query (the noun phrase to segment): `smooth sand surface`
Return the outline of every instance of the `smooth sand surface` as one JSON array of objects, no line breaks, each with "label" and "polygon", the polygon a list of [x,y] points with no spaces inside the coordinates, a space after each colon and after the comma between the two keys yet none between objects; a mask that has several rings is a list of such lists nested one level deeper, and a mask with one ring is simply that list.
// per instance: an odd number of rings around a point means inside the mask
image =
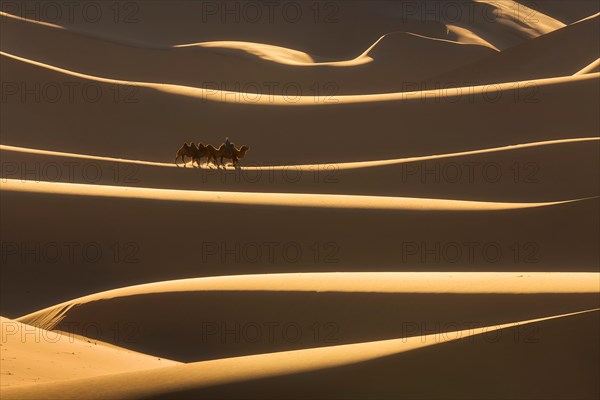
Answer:
[{"label": "smooth sand surface", "polygon": [[[152,3],[141,4],[135,9],[127,8],[122,10],[122,18],[131,17],[130,23],[115,24],[113,19],[107,18],[91,24],[80,18],[62,18],[59,25],[84,34],[113,39],[127,40],[138,44],[169,45],[243,38],[250,42],[265,43],[298,49],[310,53],[340,57],[356,54],[384,34],[395,31],[405,31],[445,39],[452,38],[447,29],[448,24],[459,25],[472,32],[497,48],[505,48],[560,28],[565,24],[544,11],[533,10],[530,4],[521,4],[511,1],[502,2],[486,0],[464,1],[445,10],[443,1],[433,1],[428,5],[416,3],[408,5],[388,1],[342,2],[336,5],[300,3],[292,6],[293,10],[284,10],[285,4],[263,8],[261,17],[257,21],[251,9],[244,13],[240,5],[233,6],[228,16],[226,8],[210,5],[177,3],[180,7],[170,7],[171,1],[159,0]],[[580,19],[593,13],[595,9],[581,10],[586,5],[579,5],[571,13],[578,15]],[[4,11],[19,17],[28,17],[20,8],[5,7]],[[54,25],[56,21],[39,14],[38,19]],[[101,10],[109,15],[114,11],[106,4]],[[294,12],[300,12],[300,18],[294,17]],[[162,29],[155,29],[159,23]]]},{"label": "smooth sand surface", "polygon": [[[570,139],[531,143],[495,148],[394,159],[303,165],[264,165],[245,160],[243,169],[235,170],[230,166],[225,170],[206,165],[203,157],[201,168],[177,168],[174,164],[43,150],[10,146],[0,146],[0,154],[3,160],[2,179],[28,180],[44,180],[68,183],[90,183],[107,185],[196,190],[379,195],[430,198],[446,198],[488,201],[524,201],[531,202],[594,197],[600,195],[600,143],[597,138]],[[82,173],[85,168],[90,170],[89,176]]]},{"label": "smooth sand surface", "polygon": [[[4,52],[0,52],[1,56],[42,68],[79,78],[115,85],[124,85],[132,87],[141,87],[153,89],[166,93],[189,97],[207,102],[219,102],[226,103],[283,106],[308,106],[321,104],[334,106],[358,103],[392,102],[405,100],[415,102],[429,98],[442,99],[449,99],[460,98],[464,87],[470,87],[467,83],[458,87],[453,86],[443,89],[438,89],[419,91],[408,91],[400,93],[355,95],[340,96],[336,95],[326,96],[318,95],[314,96],[282,95],[267,93],[263,95],[249,93],[242,96],[233,91],[229,90],[198,88],[180,85],[149,82],[141,82],[112,79],[86,74],[68,70]],[[492,95],[487,92],[508,92],[516,86],[558,85],[572,82],[587,81],[600,77],[597,73],[590,76],[565,76],[521,82],[515,81],[497,84],[492,88],[485,86],[486,82],[476,81],[469,90],[469,95],[473,97],[480,97],[487,96],[488,101],[502,95]],[[596,20],[591,18],[592,23]]]},{"label": "smooth sand surface", "polygon": [[[137,45],[117,40],[111,41],[32,21],[23,21],[7,15],[3,28],[6,32],[1,43],[4,52],[81,73],[126,81],[157,82],[212,89],[217,88],[230,91],[245,91],[279,95],[299,92],[308,95],[336,95],[402,91],[414,82],[472,63],[494,53],[489,47],[462,43],[403,32],[391,32],[379,38],[352,58],[341,60],[314,61],[319,57],[296,50],[260,43],[232,41],[217,41],[167,46],[153,46]],[[76,57],[72,57],[71,50],[74,46],[85,49]],[[221,68],[224,57],[232,62],[231,67]],[[46,43],[41,49],[39,43]]]},{"label": "smooth sand surface", "polygon": [[[508,203],[438,199],[348,195],[197,191],[116,186],[8,180],[2,184],[1,205],[3,209],[28,209],[26,213],[7,213],[0,231],[12,243],[6,247],[2,286],[3,315],[13,317],[83,295],[118,287],[147,282],[204,276],[274,272],[443,271],[596,271],[598,232],[598,198],[573,201]],[[22,291],[19,285],[27,285],[31,290]],[[42,268],[45,262],[50,262],[53,268]],[[96,272],[83,275],[81,269]],[[34,272],[40,279],[30,281]]]},{"label": "smooth sand surface", "polygon": [[[192,140],[218,144],[226,134],[235,134],[237,145],[251,144],[252,160],[257,163],[308,164],[405,157],[499,147],[520,143],[574,138],[597,137],[600,124],[594,113],[600,105],[597,96],[598,73],[502,84],[496,86],[386,94],[343,96],[301,97],[287,102],[280,96],[262,96],[250,99],[239,95],[229,96],[224,92],[166,84],[134,83],[115,86],[115,80],[93,80],[11,56],[2,56],[3,75],[16,82],[45,79],[58,85],[97,85],[103,96],[93,103],[83,102],[70,103],[66,95],[55,103],[22,101],[19,94],[11,96],[4,105],[6,118],[2,121],[4,144],[63,151],[159,161],[171,161],[179,143]],[[569,121],[564,120],[563,110],[575,101],[579,106],[571,111]],[[347,138],[368,134],[370,143]],[[114,101],[113,92],[122,89],[122,100]],[[83,131],[86,135],[86,141],[78,140]],[[324,135],[317,132],[316,127],[329,133]],[[26,118],[33,112],[40,118]],[[134,102],[124,101],[133,95]],[[61,116],[68,112],[69,120]],[[229,118],[235,112],[239,117]]]},{"label": "smooth sand surface", "polygon": [[[441,82],[451,82],[456,86],[477,85],[519,81],[526,79],[572,75],[579,71],[585,66],[597,60],[600,53],[600,13],[585,19],[513,47],[466,66],[460,67],[453,71],[430,77],[430,85]],[[548,49],[560,49],[557,53]]]},{"label": "smooth sand surface", "polygon": [[560,0],[546,0],[542,2],[536,2],[535,4],[519,0],[519,3],[528,5],[537,11],[552,17],[566,24],[574,23],[584,18],[594,14],[600,12],[600,5],[596,2],[585,0],[572,0],[567,3]]},{"label": "smooth sand surface", "polygon": [[22,385],[43,383],[53,381],[83,378],[120,372],[124,372],[169,366],[178,364],[169,360],[153,357],[112,346],[96,340],[92,340],[65,332],[48,331],[16,321],[1,317],[0,322],[2,329],[2,380],[1,385],[2,389]]},{"label": "smooth sand surface", "polygon": [[523,209],[556,205],[586,199],[576,199],[560,202],[522,203],[481,202],[471,201],[436,199],[404,198],[342,195],[263,193],[220,192],[185,191],[170,189],[127,188],[117,186],[74,184],[68,184],[57,182],[6,180],[2,183],[3,191],[61,195],[126,198],[152,200],[183,201],[231,205],[249,205],[287,207],[312,207],[316,208],[389,210],[416,211],[493,211]]},{"label": "smooth sand surface", "polygon": [[[412,337],[422,329],[439,331],[450,325],[477,327],[519,319],[531,318],[583,309],[598,307],[599,275],[595,273],[321,273],[250,275],[190,279],[158,282],[103,292],[65,302],[21,317],[19,321],[48,330],[57,329],[77,334],[93,334],[96,339],[144,353],[186,362],[261,353],[270,350],[288,350],[316,346],[350,343],[401,336]],[[194,312],[178,323],[181,329],[176,344],[169,340],[170,328],[180,316],[176,309],[184,303]],[[128,335],[115,337],[110,326],[118,321],[118,326],[128,326]],[[90,326],[97,327],[92,333]]]},{"label": "smooth sand surface", "polygon": [[[388,398],[396,397],[398,388],[403,387],[404,393],[417,394],[423,389],[410,380],[429,370],[443,370],[450,374],[451,378],[442,374],[432,374],[431,381],[452,382],[451,389],[437,392],[434,396],[438,398],[475,392],[483,395],[486,383],[497,383],[505,379],[514,379],[518,374],[530,370],[529,381],[541,382],[548,367],[543,367],[543,360],[530,359],[529,363],[512,370],[502,370],[492,359],[508,349],[520,349],[523,355],[532,356],[542,350],[554,349],[552,367],[559,370],[569,377],[567,364],[570,352],[581,352],[581,337],[587,338],[597,333],[598,311],[592,310],[521,321],[515,321],[502,325],[414,337],[410,339],[398,339],[234,358],[107,376],[4,390],[4,398],[76,398],[83,395],[88,398],[187,398],[203,394],[213,397],[227,397],[245,387],[256,390],[257,384],[263,387],[259,392],[273,398],[277,396],[318,398],[323,392],[311,384],[299,390],[288,391],[313,381],[311,377],[316,371],[339,383],[346,382],[335,393],[351,395],[357,393],[369,393]],[[488,356],[489,363],[484,363],[488,375],[484,382],[473,385],[472,379],[459,373],[474,370],[475,366],[468,362],[457,364],[455,359],[461,355],[472,361],[474,352]],[[376,380],[387,384],[382,386],[373,383],[367,384],[350,379],[368,367],[389,371],[390,363],[396,366],[395,372],[405,372],[399,376],[387,374]],[[516,329],[529,326],[546,333],[546,341],[542,343],[520,343],[514,339]],[[548,395],[583,394],[578,387],[574,390],[546,380],[537,393]],[[502,393],[509,396],[532,395],[526,384],[519,383],[503,388]],[[403,356],[413,360],[412,354],[426,358],[412,369],[403,362]],[[580,382],[589,384],[597,371],[597,367],[580,375]],[[556,348],[553,342],[566,336],[571,339],[564,349]],[[470,341],[469,338],[482,339],[484,335],[494,331],[502,333],[493,339]],[[581,330],[582,336],[578,339],[577,329]],[[280,385],[288,385],[284,393]],[[450,372],[455,367],[458,371]]]}]

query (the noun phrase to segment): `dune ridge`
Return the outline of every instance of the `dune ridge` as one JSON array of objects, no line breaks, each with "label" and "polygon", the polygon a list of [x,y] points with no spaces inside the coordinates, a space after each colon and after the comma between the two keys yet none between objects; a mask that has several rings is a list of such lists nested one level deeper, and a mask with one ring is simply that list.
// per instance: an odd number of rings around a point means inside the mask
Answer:
[{"label": "dune ridge", "polygon": [[[280,20],[268,25],[263,19],[257,24],[244,21],[236,26],[218,23],[219,17],[206,22],[202,28],[196,23],[203,13],[202,5],[188,5],[186,13],[176,9],[165,12],[162,2],[140,5],[139,11],[144,13],[144,20],[135,26],[120,26],[101,24],[82,24],[77,21],[65,21],[63,28],[91,35],[113,39],[121,39],[125,37],[140,44],[158,44],[168,46],[178,43],[188,43],[214,40],[248,38],[255,42],[275,41],[320,54],[344,56],[363,46],[370,40],[374,40],[387,32],[403,30],[444,39],[451,37],[445,28],[450,22],[472,32],[471,36],[476,36],[498,48],[504,48],[562,27],[564,23],[545,13],[533,10],[526,4],[520,4],[513,1],[500,2],[487,0],[475,0],[461,4],[462,17],[457,20],[440,13],[434,21],[423,21],[421,5],[417,6],[414,14],[406,11],[399,5],[387,2],[355,3],[341,3],[337,8],[337,24],[296,24],[291,31],[289,25]],[[26,19],[26,15],[19,15],[18,10],[13,10],[15,19]],[[301,5],[308,17],[312,12],[310,6]],[[160,23],[162,28],[159,33],[153,30],[153,24]],[[359,17],[363,23],[358,27],[352,22]],[[495,15],[493,20],[481,18],[491,14]],[[474,11],[475,18],[465,17]],[[12,12],[8,6],[5,11]],[[444,3],[436,1],[431,3]]]},{"label": "dune ridge", "polygon": [[575,73],[575,75],[593,73],[600,72],[600,58],[590,64],[579,71]]},{"label": "dune ridge", "polygon": [[[132,45],[118,41],[113,42],[49,27],[9,20],[4,29],[13,35],[3,36],[3,51],[66,69],[113,79],[168,83],[194,87],[212,88],[216,86],[235,91],[261,91],[266,94],[283,94],[287,91],[279,85],[266,87],[267,83],[283,82],[296,85],[305,93],[316,93],[357,94],[400,91],[405,82],[411,82],[473,62],[494,52],[488,47],[451,41],[402,31],[385,33],[365,50],[361,49],[356,56],[339,61],[317,56],[296,50],[268,44],[236,41],[213,41],[161,47],[157,48]],[[23,40],[11,40],[11,37],[27,37],[32,42],[47,42],[45,50],[35,46],[23,46]],[[68,49],[77,45],[85,49],[79,57],[72,58]],[[222,67],[223,58],[231,62],[226,67]],[[110,64],[104,61],[108,55],[111,59]]]},{"label": "dune ridge", "polygon": [[[79,103],[70,123],[56,116],[73,107],[65,101],[44,107],[30,102],[20,106],[18,95],[6,104],[7,115],[4,121],[3,144],[19,144],[26,147],[68,150],[90,154],[114,155],[125,158],[172,160],[172,150],[164,151],[189,139],[191,132],[201,128],[203,140],[217,144],[228,134],[235,135],[235,143],[252,145],[252,155],[247,161],[288,164],[394,158],[401,154],[411,155],[444,153],[472,148],[486,148],[518,143],[574,137],[598,136],[598,120],[591,117],[597,105],[595,83],[598,78],[593,75],[580,75],[578,80],[562,80],[555,85],[535,81],[505,86],[474,89],[472,97],[470,88],[462,91],[458,98],[452,96],[452,91],[401,93],[396,101],[376,101],[383,98],[375,95],[366,102],[343,104],[318,104],[309,96],[303,99],[313,105],[296,107],[293,102],[282,108],[274,103],[258,104],[231,97],[209,101],[143,87],[136,93],[139,100],[136,104],[116,103],[106,96],[92,108]],[[6,57],[1,66],[8,76],[17,81],[33,79],[54,82],[72,82],[71,76]],[[387,146],[366,146],[361,141],[345,140],[350,135],[362,135],[368,131],[373,142],[387,141]],[[568,122],[561,120],[561,110],[579,99],[581,103]],[[43,119],[37,120],[26,119],[25,110],[29,113],[37,112]],[[119,130],[111,130],[109,120],[120,120]],[[114,84],[100,84],[102,91],[115,90]],[[286,142],[293,137],[296,144],[293,151],[287,148]],[[485,101],[485,94],[501,98],[498,102]],[[84,86],[95,82],[80,78],[75,82]],[[78,140],[83,131],[75,126],[83,127],[89,140]],[[44,137],[35,136],[38,131],[48,132]],[[145,138],[147,146],[139,147],[141,138]],[[126,91],[129,86],[123,85],[115,89]],[[228,118],[232,113],[239,113],[239,118]],[[511,107],[511,113],[501,113],[507,107]],[[47,129],[41,121],[52,124]],[[280,125],[285,121],[295,121],[291,124]],[[453,135],[460,135],[461,139],[456,141]],[[343,140],[346,146],[336,145]],[[430,118],[434,113],[441,118]]]},{"label": "dune ridge", "polygon": [[[375,167],[399,164],[464,156],[469,155],[490,153],[523,149],[532,147],[556,145],[564,143],[572,143],[594,141],[600,141],[600,137],[590,137],[586,138],[571,138],[519,144],[485,149],[471,150],[453,153],[421,156],[382,160],[347,162],[334,163],[337,170],[344,170]],[[177,168],[173,163],[168,163],[138,160],[134,160],[73,153],[29,148],[0,144],[0,151],[6,151],[23,153],[75,158],[104,161],[120,162],[124,163],[156,166]],[[258,166],[252,165],[243,167],[244,169],[253,170],[269,169],[270,170],[283,170],[292,167],[296,170],[311,171],[326,166],[330,166],[333,164],[330,163],[326,164],[282,165]],[[225,168],[234,169],[230,164]],[[188,159],[187,164],[192,164]]]},{"label": "dune ridge", "polygon": [[162,293],[205,291],[279,291],[294,292],[389,293],[518,294],[577,293],[595,293],[600,291],[600,273],[540,272],[515,273],[511,272],[464,272],[460,273],[416,272],[345,272],[343,273],[306,273],[251,275],[240,275],[185,279],[144,284],[111,290],[82,297],[37,311],[18,318],[17,321],[49,330],[54,329],[72,308],[82,304],[121,297]]},{"label": "dune ridge", "polygon": [[588,199],[575,199],[562,201],[522,203],[469,201],[463,200],[431,199],[350,195],[267,193],[237,192],[209,192],[169,189],[158,189],[87,184],[37,181],[26,181],[7,179],[2,182],[2,190],[16,192],[58,194],[65,195],[110,197],[210,203],[227,204],[239,204],[269,206],[304,207],[320,208],[355,209],[450,211],[474,211],[511,210],[544,207],[581,201]]},{"label": "dune ridge", "polygon": [[[355,95],[309,96],[299,96],[299,100],[293,103],[289,102],[285,96],[280,95],[258,96],[249,93],[251,101],[244,96],[235,96],[237,92],[214,89],[197,88],[179,85],[142,82],[125,81],[94,76],[67,70],[0,51],[0,55],[22,62],[72,76],[99,82],[150,88],[167,93],[196,98],[201,100],[240,104],[283,106],[309,106],[322,105],[331,107],[344,104],[401,101],[421,101],[427,98],[450,98],[462,95],[461,87],[392,93]],[[495,93],[514,89],[515,84],[525,86],[529,84],[537,86],[554,85],[563,83],[595,80],[600,79],[600,73],[536,79],[514,82],[504,82],[496,84],[493,89]],[[484,84],[479,84],[471,87],[470,94],[489,94],[490,88]]]}]

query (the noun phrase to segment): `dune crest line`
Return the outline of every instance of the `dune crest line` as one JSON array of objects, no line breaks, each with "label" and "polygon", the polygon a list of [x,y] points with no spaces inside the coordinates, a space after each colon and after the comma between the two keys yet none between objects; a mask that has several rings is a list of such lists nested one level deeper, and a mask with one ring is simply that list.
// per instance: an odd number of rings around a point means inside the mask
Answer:
[{"label": "dune crest line", "polygon": [[18,318],[17,321],[36,326],[45,329],[53,329],[73,306],[85,303],[122,297],[180,292],[209,291],[268,291],[338,293],[374,293],[499,294],[547,294],[596,293],[600,291],[600,273],[564,272],[425,272],[331,272],[326,273],[291,273],[236,275],[182,279],[142,284],[105,291],[78,298],[33,312]]},{"label": "dune crest line", "polygon": [[173,189],[160,189],[102,185],[4,179],[1,185],[2,191],[30,193],[94,197],[105,197],[207,203],[245,205],[345,209],[417,211],[493,211],[523,209],[543,207],[582,201],[587,199],[574,199],[561,201],[525,203],[493,202],[420,198],[355,195],[345,195],[294,193],[223,192],[219,191],[200,191]]},{"label": "dune crest line", "polygon": [[[335,165],[338,170],[346,170],[375,167],[431,160],[464,156],[508,151],[534,147],[548,146],[571,143],[595,141],[600,142],[600,137],[590,137],[588,138],[577,138],[561,139],[510,145],[499,147],[432,155],[408,157],[402,158],[381,160],[304,164],[277,165],[271,166],[244,166],[243,169],[254,170],[281,170],[292,168],[296,170],[311,171],[327,166]],[[66,157],[133,164],[176,168],[176,165],[169,163],[139,160],[135,160],[93,155],[30,148],[0,144],[0,151],[5,151],[32,154],[46,155],[60,157]]]},{"label": "dune crest line", "polygon": [[[453,88],[374,94],[352,95],[317,96],[308,95],[297,97],[298,101],[290,102],[286,96],[278,95],[260,96],[255,100],[249,100],[244,96],[236,96],[239,92],[211,89],[199,88],[181,85],[147,82],[127,81],[100,77],[72,71],[0,51],[0,55],[25,63],[71,76],[103,83],[143,87],[171,94],[194,98],[201,100],[222,103],[270,106],[286,106],[290,107],[299,106],[332,107],[345,104],[390,102],[403,101],[424,101],[429,98],[453,98],[464,96],[463,90],[469,88],[469,95],[482,95],[489,92],[490,85],[482,85]],[[527,85],[545,86],[569,82],[590,81],[600,79],[600,72],[594,73],[559,77],[500,83],[493,85],[493,91],[500,92],[514,90],[516,85],[520,87]]]}]

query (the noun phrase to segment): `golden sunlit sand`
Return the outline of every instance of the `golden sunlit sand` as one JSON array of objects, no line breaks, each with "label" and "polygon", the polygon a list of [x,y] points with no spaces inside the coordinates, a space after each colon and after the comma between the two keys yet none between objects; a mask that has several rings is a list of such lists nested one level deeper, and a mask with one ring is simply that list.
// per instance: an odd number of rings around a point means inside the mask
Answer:
[{"label": "golden sunlit sand", "polygon": [[[308,380],[302,373],[340,369],[352,366],[357,369],[361,363],[420,350],[431,346],[438,347],[446,361],[461,354],[453,343],[466,342],[471,337],[497,330],[501,332],[531,324],[538,324],[552,336],[564,334],[570,317],[592,312],[585,320],[578,319],[575,326],[589,329],[598,319],[598,310],[586,310],[580,312],[522,321],[516,321],[502,325],[410,338],[356,344],[234,358],[111,375],[38,385],[30,389],[19,387],[5,390],[5,397],[11,399],[32,399],[38,396],[71,399],[82,395],[91,398],[127,399],[140,398],[170,393],[193,393],[228,396],[227,384],[253,387],[252,382],[263,380],[262,384],[277,386],[276,379],[281,377],[291,387],[297,388]],[[479,344],[487,354],[490,349],[494,355],[510,346],[510,339],[499,342]],[[319,398],[319,393],[314,386],[304,390],[308,397]],[[422,355],[433,358],[430,362],[440,358],[430,352]],[[560,322],[547,327],[543,324],[554,320]],[[499,375],[514,376],[508,370]],[[260,392],[268,396],[268,386]],[[539,375],[535,372],[530,378],[537,380]],[[403,365],[401,356],[395,364]],[[416,393],[412,385],[402,385],[411,387],[410,392]],[[343,388],[343,394],[353,393]],[[355,384],[349,383],[350,388],[354,388]],[[402,367],[403,372],[410,370]],[[477,392],[482,392],[479,386]]]},{"label": "golden sunlit sand", "polygon": [[50,382],[58,380],[73,379],[130,371],[173,365],[178,363],[171,361],[137,353],[112,346],[96,341],[59,332],[46,331],[1,317],[0,322],[2,329],[2,388],[21,385]]},{"label": "golden sunlit sand", "polygon": [[[174,2],[162,1],[98,2],[97,21],[80,5],[4,2],[0,12],[1,134],[0,394],[2,399],[314,399],[345,398],[430,399],[590,399],[599,398],[600,352],[600,229],[600,4],[586,0],[529,2],[511,0],[299,2]],[[235,145],[217,150],[227,136]],[[62,11],[53,19],[48,7]]]}]

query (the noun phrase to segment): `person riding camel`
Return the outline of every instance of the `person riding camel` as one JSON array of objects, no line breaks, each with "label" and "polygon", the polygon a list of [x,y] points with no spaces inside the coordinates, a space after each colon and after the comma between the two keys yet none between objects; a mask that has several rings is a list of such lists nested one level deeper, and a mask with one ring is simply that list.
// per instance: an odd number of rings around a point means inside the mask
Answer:
[{"label": "person riding camel", "polygon": [[238,158],[237,157],[235,151],[235,145],[231,142],[230,141],[228,137],[226,137],[224,144],[227,151],[231,156],[234,166]]}]

